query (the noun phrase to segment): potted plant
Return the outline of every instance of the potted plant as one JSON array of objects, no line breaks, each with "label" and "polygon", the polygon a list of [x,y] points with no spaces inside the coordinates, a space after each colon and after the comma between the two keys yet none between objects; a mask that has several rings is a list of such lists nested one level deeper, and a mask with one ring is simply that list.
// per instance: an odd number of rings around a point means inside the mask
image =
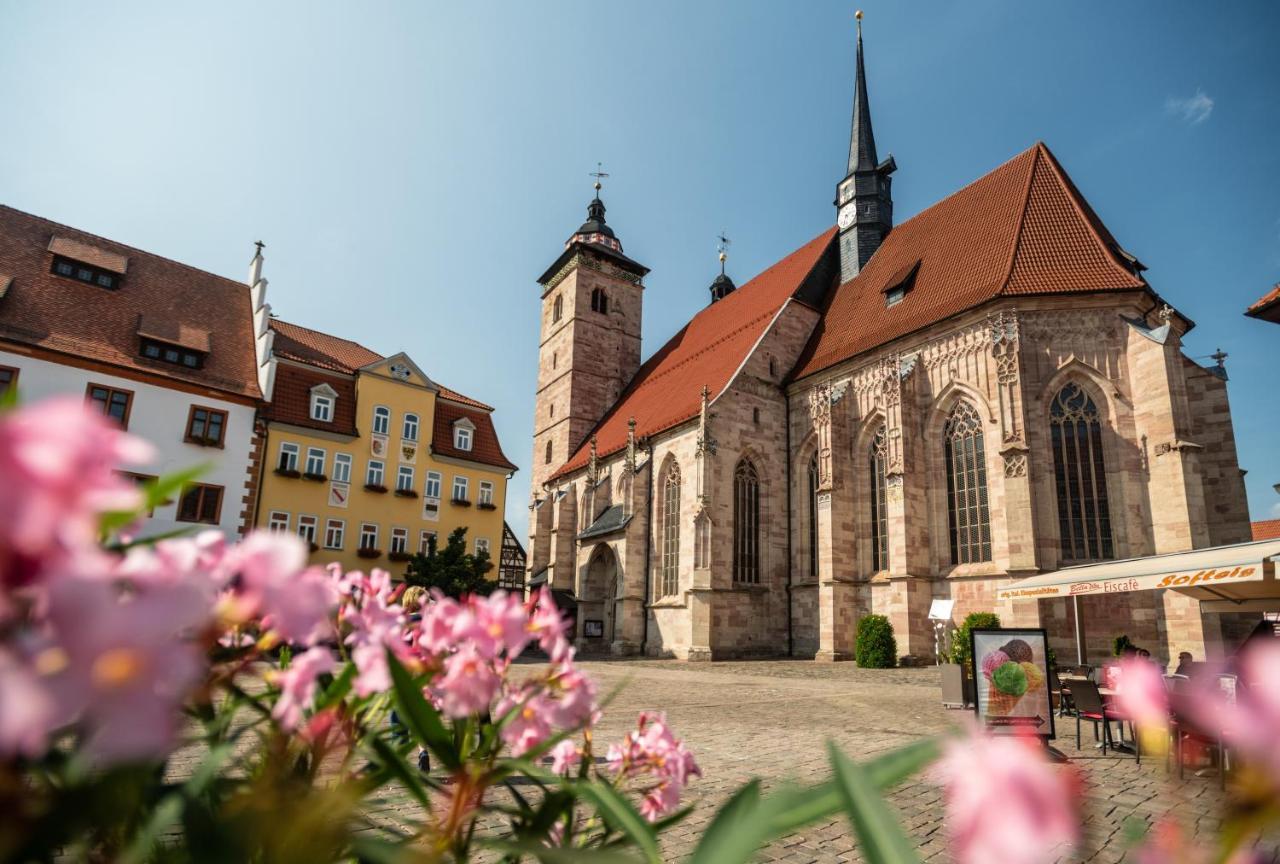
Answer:
[{"label": "potted plant", "polygon": [[308,472],[304,472],[302,475],[303,478],[314,482],[323,482],[327,481],[327,476],[323,474]]},{"label": "potted plant", "polygon": [[451,503],[457,506],[467,507],[471,507],[471,503],[468,499],[451,498]]},{"label": "potted plant", "polygon": [[408,488],[397,488],[394,492],[395,496],[406,498],[417,498],[418,494],[415,490]]},{"label": "potted plant", "polygon": [[383,494],[387,492],[387,488],[385,486],[380,484],[367,483],[363,486],[365,490],[374,493]]},{"label": "potted plant", "polygon": [[296,479],[302,477],[301,472],[295,469],[291,469],[282,467],[278,467],[273,471],[276,475],[287,478]]},{"label": "potted plant", "polygon": [[966,707],[973,704],[976,698],[976,690],[971,668],[971,630],[976,629],[987,629],[1000,627],[999,617],[993,613],[976,612],[968,614],[954,635],[948,663],[941,664],[943,687],[943,705]]},{"label": "potted plant", "polygon": [[408,561],[412,558],[412,554],[406,551],[393,551],[388,554],[388,560],[395,562],[404,562]]},{"label": "potted plant", "polygon": [[377,559],[382,555],[381,550],[370,547],[360,547],[357,552],[358,557],[365,559]]},{"label": "potted plant", "polygon": [[483,510],[487,510],[491,511],[496,509],[496,505],[490,502],[482,502],[477,505],[477,509]]}]

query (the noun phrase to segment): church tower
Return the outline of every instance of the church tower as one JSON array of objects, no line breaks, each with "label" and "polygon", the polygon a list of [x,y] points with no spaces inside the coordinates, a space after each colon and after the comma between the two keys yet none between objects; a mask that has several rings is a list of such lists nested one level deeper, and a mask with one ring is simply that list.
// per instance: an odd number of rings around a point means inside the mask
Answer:
[{"label": "church tower", "polygon": [[605,218],[605,206],[600,197],[600,173],[595,184],[595,196],[588,206],[588,219],[569,238],[562,253],[538,280],[542,287],[539,365],[535,411],[532,486],[534,497],[540,497],[545,480],[573,454],[636,373],[640,364],[643,278],[649,269],[624,255],[622,245]]},{"label": "church tower", "polygon": [[838,185],[835,203],[838,209],[839,245],[842,283],[847,282],[860,272],[892,227],[891,174],[897,169],[892,154],[883,162],[878,162],[870,113],[864,63],[861,27],[862,11],[857,11],[856,79],[847,175]]}]

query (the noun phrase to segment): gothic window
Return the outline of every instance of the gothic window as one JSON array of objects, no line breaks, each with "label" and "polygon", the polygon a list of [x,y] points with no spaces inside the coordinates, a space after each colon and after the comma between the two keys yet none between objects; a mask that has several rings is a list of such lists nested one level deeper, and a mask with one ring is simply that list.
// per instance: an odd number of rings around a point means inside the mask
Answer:
[{"label": "gothic window", "polygon": [[889,568],[886,496],[886,460],[887,442],[886,427],[882,425],[877,431],[869,448],[868,457],[870,477],[872,571],[877,572]]},{"label": "gothic window", "polygon": [[809,461],[807,474],[808,486],[808,540],[809,574],[811,578],[816,578],[818,573],[818,542],[817,509],[818,481],[818,465],[816,452]]},{"label": "gothic window", "polygon": [[1101,439],[1101,421],[1095,402],[1076,383],[1068,383],[1055,397],[1050,407],[1050,430],[1053,453],[1062,556],[1065,561],[1087,561],[1114,558],[1114,552]]},{"label": "gothic window", "polygon": [[659,537],[660,565],[657,596],[662,597],[673,596],[678,593],[679,577],[678,570],[679,546],[680,498],[681,474],[677,463],[672,462],[664,475],[661,491],[660,533]]},{"label": "gothic window", "polygon": [[976,408],[970,402],[957,402],[944,426],[944,444],[947,484],[950,550],[952,563],[958,565],[991,560],[991,540],[982,420]]},{"label": "gothic window", "polygon": [[710,520],[706,513],[702,512],[695,522],[695,557],[694,564],[695,568],[706,568],[710,566]]},{"label": "gothic window", "polygon": [[592,290],[591,299],[591,305],[592,311],[603,314],[608,314],[608,298],[606,292],[601,288],[596,288]]},{"label": "gothic window", "polygon": [[759,486],[758,474],[753,464],[744,458],[736,467],[734,481],[734,553],[733,580],[738,583],[755,584],[760,583],[760,543],[759,539],[760,521]]},{"label": "gothic window", "polygon": [[552,319],[553,323],[557,322],[561,319],[563,311],[563,296],[558,294],[553,303],[553,312]]},{"label": "gothic window", "polygon": [[545,455],[544,460],[545,464],[551,464],[553,456],[553,445],[551,441],[547,441],[545,447]]}]

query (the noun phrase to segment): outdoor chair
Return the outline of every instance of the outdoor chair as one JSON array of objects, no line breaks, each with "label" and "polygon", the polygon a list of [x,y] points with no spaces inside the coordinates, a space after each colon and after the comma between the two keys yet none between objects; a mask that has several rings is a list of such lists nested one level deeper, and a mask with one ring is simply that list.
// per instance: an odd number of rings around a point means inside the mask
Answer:
[{"label": "outdoor chair", "polygon": [[[1081,749],[1081,719],[1090,720],[1094,726],[1095,740],[1098,740],[1098,724],[1102,723],[1102,732],[1101,743],[1104,756],[1109,743],[1116,750],[1115,743],[1111,736],[1110,723],[1114,721],[1123,724],[1127,720],[1112,709],[1106,707],[1096,684],[1087,680],[1071,681],[1071,693],[1076,708],[1077,730],[1077,750]],[[1140,753],[1135,734],[1135,754],[1140,762]]]},{"label": "outdoor chair", "polygon": [[1068,716],[1072,707],[1070,689],[1064,687],[1055,668],[1049,667],[1048,672],[1051,697],[1057,699],[1058,716],[1063,717]]}]

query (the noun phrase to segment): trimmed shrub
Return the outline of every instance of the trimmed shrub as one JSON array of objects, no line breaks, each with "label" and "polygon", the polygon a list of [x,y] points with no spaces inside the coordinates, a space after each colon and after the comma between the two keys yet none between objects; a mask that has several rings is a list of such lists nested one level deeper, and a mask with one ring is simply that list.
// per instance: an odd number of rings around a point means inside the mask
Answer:
[{"label": "trimmed shrub", "polygon": [[892,668],[896,665],[897,649],[892,626],[887,616],[872,614],[861,619],[858,626],[856,640],[855,657],[857,665],[864,668]]},{"label": "trimmed shrub", "polygon": [[1113,643],[1113,656],[1119,657],[1124,655],[1126,649],[1135,647],[1134,644],[1125,633],[1114,638]]},{"label": "trimmed shrub", "polygon": [[988,629],[1000,627],[1000,620],[996,614],[984,612],[976,612],[968,614],[960,627],[953,635],[950,662],[958,664],[965,668],[967,675],[971,652],[971,631],[975,629]]}]

